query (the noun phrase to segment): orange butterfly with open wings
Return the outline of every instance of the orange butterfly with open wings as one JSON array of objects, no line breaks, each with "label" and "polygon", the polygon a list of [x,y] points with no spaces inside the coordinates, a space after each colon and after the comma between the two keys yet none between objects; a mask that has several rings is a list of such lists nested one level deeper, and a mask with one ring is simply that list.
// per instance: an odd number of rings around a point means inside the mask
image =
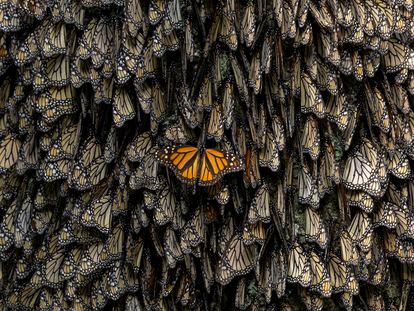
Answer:
[{"label": "orange butterfly with open wings", "polygon": [[224,175],[232,172],[236,172],[244,169],[244,164],[242,160],[235,155],[229,152],[224,152],[214,149],[200,149],[193,146],[186,145],[182,146],[169,146],[156,152],[156,156],[160,161],[162,163],[170,168],[183,183],[193,184],[197,183],[202,186],[209,186],[214,184]]}]

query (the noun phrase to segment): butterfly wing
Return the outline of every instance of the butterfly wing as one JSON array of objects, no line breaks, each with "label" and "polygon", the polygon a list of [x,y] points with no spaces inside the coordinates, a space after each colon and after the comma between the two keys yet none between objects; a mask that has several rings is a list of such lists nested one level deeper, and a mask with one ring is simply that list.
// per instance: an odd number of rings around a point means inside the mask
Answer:
[{"label": "butterfly wing", "polygon": [[222,176],[228,173],[240,171],[244,168],[242,161],[233,154],[213,149],[206,149],[201,159],[201,166],[199,178],[199,184],[205,186],[211,185],[216,183]]},{"label": "butterfly wing", "polygon": [[182,146],[180,147],[174,146],[172,147],[167,147],[156,152],[156,156],[161,162],[172,170],[181,181],[189,184],[193,184],[197,181],[198,177],[198,173],[200,154],[198,148],[191,146]]}]

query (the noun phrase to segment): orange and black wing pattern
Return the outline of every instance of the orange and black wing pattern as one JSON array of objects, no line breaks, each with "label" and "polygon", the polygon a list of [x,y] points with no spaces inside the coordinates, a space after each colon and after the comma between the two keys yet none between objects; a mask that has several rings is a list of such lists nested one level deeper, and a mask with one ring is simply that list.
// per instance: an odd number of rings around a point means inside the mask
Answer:
[{"label": "orange and black wing pattern", "polygon": [[206,149],[202,156],[201,161],[201,169],[199,177],[199,184],[204,186],[208,186],[214,184],[223,177],[222,176],[228,173],[235,172],[242,170],[244,167],[242,160],[237,157],[233,154],[224,152],[214,149]]},{"label": "orange and black wing pattern", "polygon": [[163,148],[157,152],[157,157],[161,162],[172,170],[182,182],[190,184],[197,183],[202,186],[207,186],[215,184],[225,174],[242,170],[244,167],[242,160],[230,153],[224,152],[214,149],[206,149],[202,152],[196,147],[184,145],[180,147],[176,146]]},{"label": "orange and black wing pattern", "polygon": [[200,155],[199,149],[195,147],[191,146],[167,146],[166,148],[158,150],[156,153],[156,156],[160,161],[162,163],[171,169],[181,181],[189,184],[193,184],[197,182],[199,169]]}]

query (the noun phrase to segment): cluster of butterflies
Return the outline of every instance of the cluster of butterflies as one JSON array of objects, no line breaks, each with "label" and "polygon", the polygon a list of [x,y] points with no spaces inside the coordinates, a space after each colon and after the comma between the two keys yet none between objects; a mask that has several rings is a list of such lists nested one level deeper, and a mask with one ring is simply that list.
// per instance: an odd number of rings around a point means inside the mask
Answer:
[{"label": "cluster of butterflies", "polygon": [[0,0],[0,310],[221,310],[227,308],[234,310],[403,310],[414,303],[409,293],[414,280],[414,135],[414,0]]}]

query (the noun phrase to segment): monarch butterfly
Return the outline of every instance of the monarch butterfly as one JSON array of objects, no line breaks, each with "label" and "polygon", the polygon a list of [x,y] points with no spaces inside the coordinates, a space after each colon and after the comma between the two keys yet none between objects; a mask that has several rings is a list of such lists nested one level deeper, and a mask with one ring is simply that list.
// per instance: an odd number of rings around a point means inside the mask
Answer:
[{"label": "monarch butterfly", "polygon": [[231,153],[226,152],[226,153],[213,149],[200,149],[196,147],[186,145],[184,146],[168,146],[164,149],[158,150],[156,152],[156,156],[159,161],[170,168],[183,183],[194,184],[196,183],[202,186],[206,186],[215,184],[225,174],[242,170],[244,167],[243,161]]},{"label": "monarch butterfly", "polygon": [[272,37],[269,32],[265,34],[263,45],[261,52],[261,58],[262,70],[265,74],[269,74],[270,72],[271,64],[273,53],[272,46],[273,48],[273,41]]},{"label": "monarch butterfly", "polygon": [[414,282],[414,265],[410,264],[403,264],[402,267],[402,274],[403,280],[411,284],[412,283]]},{"label": "monarch butterfly", "polygon": [[[116,60],[115,81],[117,84],[122,85],[126,83],[131,77],[131,73],[128,69],[127,65],[128,63],[126,59],[125,53],[120,53]],[[147,73],[149,76],[149,74],[143,64],[144,60],[140,58],[140,65],[138,65],[138,67],[137,71],[140,71],[140,75],[145,76],[146,79],[147,77]],[[151,51],[152,52],[149,47],[146,49],[146,53],[147,52]]]},{"label": "monarch butterfly", "polygon": [[264,147],[260,149],[259,154],[259,165],[263,167],[267,167],[274,172],[278,170],[280,165],[280,160],[278,150],[279,150],[277,141],[274,137],[270,131],[266,131],[265,138],[265,142]]},{"label": "monarch butterfly", "polygon": [[[114,79],[111,77],[107,78],[103,77],[101,80],[99,76],[95,76],[96,71],[92,68],[91,73],[90,82],[93,86],[95,91],[94,103],[97,104],[101,103],[110,104],[112,103],[113,96],[114,90]],[[112,106],[113,108],[113,119],[117,122],[122,122],[118,120],[122,118],[121,113],[126,113],[124,108],[120,102],[118,100],[115,104],[115,101]],[[120,103],[122,107],[118,107],[119,105]]]},{"label": "monarch butterfly", "polygon": [[373,257],[369,267],[369,280],[371,284],[376,285],[380,285],[384,284],[388,279],[389,275],[389,271],[388,260],[380,239],[377,234],[375,241],[373,244]]},{"label": "monarch butterfly", "polygon": [[[406,205],[401,205],[403,206],[394,206],[394,211],[396,219],[396,231],[397,235],[401,238],[413,238],[414,236],[414,219],[413,214],[406,209]],[[388,203],[391,204],[393,203]]]},{"label": "monarch butterfly", "polygon": [[247,47],[251,47],[255,38],[256,26],[256,21],[255,8],[253,2],[249,1],[246,6],[243,17],[241,27],[241,40]]},{"label": "monarch butterfly", "polygon": [[[130,311],[142,309],[142,305],[138,297],[132,294],[128,294],[126,297],[125,302],[125,309],[126,311]],[[135,1],[130,1],[133,2]]]},{"label": "monarch butterfly", "polygon": [[310,3],[309,8],[309,10],[318,24],[321,25],[319,26],[328,30],[332,30],[334,27],[334,18],[331,12],[329,7],[326,3],[318,5],[314,4],[315,3]]},{"label": "monarch butterfly", "polygon": [[168,20],[168,23],[171,23],[171,27],[175,29],[179,29],[183,27],[182,15],[181,11],[180,2],[177,0],[170,2],[167,8],[167,18],[163,20],[165,24]]},{"label": "monarch butterfly", "polygon": [[9,133],[3,137],[0,143],[0,172],[3,173],[12,168],[16,164],[18,160],[19,150],[21,146],[21,143],[17,136],[12,134],[13,133]]},{"label": "monarch butterfly", "polygon": [[411,171],[409,162],[407,157],[402,150],[397,149],[391,156],[388,162],[388,168],[389,172],[398,178],[403,179],[408,179],[411,174]]},{"label": "monarch butterfly", "polygon": [[82,253],[82,249],[78,247],[75,247],[69,251],[66,255],[62,264],[61,271],[63,279],[64,278],[69,278],[73,277],[75,273],[77,268],[78,262],[80,260]]},{"label": "monarch butterfly", "polygon": [[0,239],[0,250],[3,252],[7,250],[15,241],[15,219],[17,211],[16,200],[14,200],[9,206],[6,212],[0,225],[0,232],[2,233]]},{"label": "monarch butterfly", "polygon": [[84,84],[88,82],[91,82],[94,86],[97,83],[92,83],[93,82],[91,78],[91,66],[89,62],[90,61],[85,61],[80,58],[79,55],[76,55],[71,64],[70,71],[71,79],[71,83],[75,88],[79,88],[80,87]]},{"label": "monarch butterfly", "polygon": [[349,264],[356,265],[358,262],[358,254],[357,250],[349,233],[347,230],[342,230],[339,235],[340,243],[341,258],[348,266]]},{"label": "monarch butterfly", "polygon": [[33,101],[34,108],[37,112],[42,113],[50,109],[58,107],[61,105],[68,105],[74,103],[75,91],[74,87],[70,85],[68,85],[61,87],[52,87],[45,90],[35,97]]},{"label": "monarch butterfly", "polygon": [[385,303],[382,294],[373,287],[372,286],[368,286],[365,291],[366,301],[368,307],[372,310],[385,310]]},{"label": "monarch butterfly", "polygon": [[121,260],[116,260],[110,268],[105,272],[103,276],[103,280],[102,289],[103,293],[107,298],[115,300],[119,299],[127,290],[128,283],[126,278],[124,266],[121,266]]},{"label": "monarch butterfly", "polygon": [[167,107],[166,104],[166,99],[164,93],[164,92],[161,87],[160,83],[156,82],[153,86],[152,93],[153,91],[153,101],[151,107],[150,115],[151,125],[151,131],[154,132],[158,129],[158,124],[159,124],[163,121],[166,116]]},{"label": "monarch butterfly", "polygon": [[407,185],[394,183],[395,182],[390,182],[386,193],[385,194],[385,199],[390,202],[391,202],[396,205],[399,206],[405,207],[408,201],[409,191],[409,187],[408,189]]},{"label": "monarch butterfly", "polygon": [[184,253],[189,253],[193,250],[190,249],[197,247],[200,243],[205,242],[206,237],[207,233],[205,223],[205,218],[201,208],[198,208],[188,222],[183,226],[180,243],[182,249]]},{"label": "monarch butterfly", "polygon": [[[148,42],[147,46],[143,49],[142,53],[142,57],[140,57],[138,61],[138,65],[135,73],[138,80],[138,82],[142,82],[146,79],[155,75],[156,70],[159,65],[159,61],[157,57],[153,57],[152,47],[151,47],[153,43],[151,39]],[[127,62],[120,58],[118,60],[118,64],[120,67],[117,71],[117,80],[121,81],[125,83],[130,77],[130,73],[126,70],[125,66],[125,62]]]},{"label": "monarch butterfly", "polygon": [[318,86],[321,90],[327,90],[330,94],[335,95],[339,94],[338,93],[338,80],[336,71],[330,66],[329,65],[324,63],[320,58],[316,58],[317,62],[317,69],[316,82]]},{"label": "monarch butterfly", "polygon": [[125,122],[134,118],[135,116],[135,110],[131,99],[125,87],[118,87],[115,91],[113,106],[113,119],[116,127],[119,128],[123,126]]},{"label": "monarch butterfly", "polygon": [[298,283],[304,287],[308,287],[311,283],[311,275],[310,264],[308,255],[303,248],[297,241],[291,247],[289,251],[288,260],[287,280],[292,283]]},{"label": "monarch butterfly", "polygon": [[43,184],[39,185],[34,196],[33,201],[34,207],[37,209],[41,209],[47,205],[56,205],[58,201],[59,195],[58,190],[59,190],[57,186],[53,184],[47,183],[48,184]]},{"label": "monarch butterfly", "polygon": [[398,109],[404,114],[408,114],[410,112],[409,101],[408,97],[407,90],[405,89],[400,85],[395,83],[390,85],[390,93],[392,100],[395,104]]},{"label": "monarch butterfly", "polygon": [[359,151],[355,151],[350,155],[346,161],[345,166],[343,173],[342,179],[346,187],[352,190],[363,190],[372,195],[377,196],[380,191],[380,184],[375,172],[375,168],[371,162]]},{"label": "monarch butterfly", "polygon": [[149,152],[145,155],[142,161],[136,169],[132,174],[129,180],[129,186],[133,189],[139,189],[145,187],[151,190],[159,190],[163,183],[163,181],[158,174],[158,166],[159,162],[156,161],[155,154],[156,153],[155,148],[151,148]]},{"label": "monarch butterfly", "polygon": [[229,185],[225,183],[218,182],[215,185],[207,187],[207,192],[210,198],[214,198],[217,202],[218,203],[223,206],[229,203],[231,197]]},{"label": "monarch butterfly", "polygon": [[235,103],[234,86],[232,82],[228,81],[226,81],[224,86],[222,103],[223,111],[223,121],[226,129],[229,129],[231,125],[233,122]]},{"label": "monarch butterfly", "polygon": [[281,31],[282,37],[282,39],[286,39],[287,37],[291,38],[295,37],[297,29],[295,22],[295,19],[293,10],[289,4],[285,2],[281,1],[278,1],[278,5],[275,9],[276,16],[280,16],[276,20]]},{"label": "monarch butterfly", "polygon": [[388,53],[381,56],[381,62],[385,67],[387,73],[392,73],[397,72],[404,68],[409,68],[407,69],[413,70],[414,67],[413,54],[414,53],[412,49],[400,42],[395,38],[391,38],[387,40],[388,46]]},{"label": "monarch butterfly", "polygon": [[313,35],[312,24],[308,22],[307,21],[304,25],[304,27],[299,29],[299,30],[296,34],[295,38],[294,47],[296,48],[302,45],[304,45],[305,46],[310,44]]},{"label": "monarch butterfly", "polygon": [[277,297],[280,298],[285,295],[286,285],[287,272],[286,265],[286,259],[283,251],[280,249],[271,253],[271,265],[270,263],[271,283],[272,289],[276,291]]},{"label": "monarch butterfly", "polygon": [[11,292],[9,297],[8,298],[8,303],[11,307],[20,308],[28,308],[26,309],[34,308],[37,304],[38,306],[38,301],[40,300],[41,288],[36,288],[32,286],[28,285],[26,285],[26,286],[20,289],[15,289]]},{"label": "monarch butterfly", "polygon": [[[68,56],[64,55],[59,55],[55,57],[51,57],[45,65],[45,76],[41,78],[45,80],[45,85],[52,86],[60,87],[65,85],[70,82],[70,69],[69,71],[70,64],[70,60]],[[35,78],[34,83],[35,83],[33,87],[43,89],[43,83],[37,84]]]},{"label": "monarch butterfly", "polygon": [[260,60],[261,54],[260,56],[260,51],[257,51],[251,62],[250,67],[248,79],[248,84],[253,90],[254,94],[259,94],[262,88],[263,82],[263,75]]},{"label": "monarch butterfly", "polygon": [[193,282],[191,278],[188,274],[184,274],[181,278],[181,280],[179,284],[177,296],[177,300],[179,300],[182,305],[186,305],[189,304],[194,303],[194,286]]},{"label": "monarch butterfly", "polygon": [[112,227],[112,229],[104,245],[104,250],[105,250],[101,256],[102,259],[115,260],[120,259],[123,255],[123,251],[125,239],[125,235],[124,226],[121,222]]},{"label": "monarch butterfly", "polygon": [[328,238],[325,226],[321,217],[318,212],[313,210],[313,209],[309,207],[305,209],[305,235],[308,240],[316,242],[322,249],[326,248],[328,242]]},{"label": "monarch butterfly", "polygon": [[99,230],[104,233],[109,233],[111,226],[112,218],[112,214],[113,198],[110,192],[107,194],[103,195],[92,201],[86,209],[83,214],[81,220],[82,224],[89,227],[95,227]]},{"label": "monarch butterfly", "polygon": [[264,182],[257,190],[255,195],[250,206],[248,214],[248,223],[253,224],[260,222],[268,223],[271,219],[270,208],[271,210],[270,203],[270,191],[269,186]]},{"label": "monarch butterfly", "polygon": [[364,68],[361,55],[360,54],[358,51],[352,51],[351,54],[351,60],[350,58],[352,68],[352,72],[354,76],[357,81],[361,81],[364,79],[365,75]]},{"label": "monarch butterfly", "polygon": [[112,56],[113,52],[112,50],[114,46],[114,34],[117,30],[117,25],[112,19],[105,16],[99,20],[96,26],[92,39],[93,39],[91,59],[94,68],[98,68],[102,66],[102,72],[103,76],[108,77],[112,75],[113,71],[113,60]]},{"label": "monarch butterfly", "polygon": [[151,133],[148,131],[137,135],[127,148],[127,159],[133,162],[139,162],[143,160],[145,156],[150,150],[152,147],[152,140]]},{"label": "monarch butterfly", "polygon": [[318,160],[320,153],[320,137],[318,123],[316,119],[310,115],[306,119],[303,129],[301,142],[304,153],[308,153],[313,160]]},{"label": "monarch butterfly", "polygon": [[169,296],[174,289],[177,283],[179,276],[173,269],[169,269],[169,268],[165,260],[164,260],[162,264],[162,278],[160,284],[161,282],[162,290],[162,295],[166,297],[167,296]]},{"label": "monarch butterfly", "polygon": [[140,60],[141,53],[144,47],[145,39],[143,32],[138,32],[135,36],[131,37],[128,33],[123,31],[122,34],[122,49],[119,55],[124,59],[127,68],[129,72],[135,72],[137,71]]},{"label": "monarch butterfly", "polygon": [[252,245],[245,245],[240,235],[236,233],[232,236],[228,242],[222,258],[219,261],[216,272],[216,279],[220,284],[225,285],[229,283],[235,276],[248,274],[247,273],[252,270],[255,264],[256,260],[254,249]]},{"label": "monarch butterfly", "polygon": [[324,145],[325,145],[325,149],[321,156],[319,166],[318,187],[319,197],[322,198],[333,189],[334,185],[340,183],[339,169],[339,165],[335,159],[335,153],[333,145],[327,140]]},{"label": "monarch butterfly", "polygon": [[156,224],[160,225],[164,225],[169,222],[173,221],[176,213],[177,205],[177,201],[175,196],[172,190],[166,183],[159,193],[158,199],[154,209],[154,220]]},{"label": "monarch butterfly", "polygon": [[103,151],[100,144],[94,136],[95,135],[90,134],[87,138],[82,147],[79,153],[79,157],[75,162],[69,176],[69,185],[76,189],[83,190],[91,188],[93,185],[97,185],[106,175],[106,170],[107,166],[103,155]]},{"label": "monarch butterfly", "polygon": [[45,159],[48,161],[56,161],[60,160],[64,158],[70,159],[74,158],[75,154],[79,141],[80,137],[81,125],[81,119],[76,124],[74,119],[70,117],[62,119],[61,126],[57,130],[56,134],[58,137],[51,142],[50,147],[46,149],[47,153]]},{"label": "monarch butterfly", "polygon": [[238,41],[235,24],[235,18],[234,14],[235,14],[234,8],[230,8],[230,5],[226,4],[223,10],[220,15],[215,15],[217,16],[218,24],[219,29],[218,38],[222,41],[233,51],[237,50],[238,46]]},{"label": "monarch butterfly", "polygon": [[64,248],[60,247],[49,255],[51,256],[47,261],[45,265],[44,270],[41,274],[44,274],[44,281],[46,285],[53,288],[57,288],[61,285],[64,280],[61,270],[65,256]]},{"label": "monarch butterfly", "polygon": [[257,153],[256,149],[252,147],[247,149],[245,159],[246,157],[246,168],[243,180],[246,187],[250,185],[254,188],[256,188],[261,179]]},{"label": "monarch butterfly", "polygon": [[307,74],[304,70],[301,74],[300,85],[301,93],[300,97],[301,101],[301,109],[303,113],[308,113],[312,112],[319,118],[323,118],[326,112],[324,103],[321,95],[315,84],[312,80],[308,73]]},{"label": "monarch butterfly", "polygon": [[24,241],[28,238],[30,227],[30,219],[32,215],[33,207],[33,201],[30,197],[26,197],[21,205],[20,209],[16,212],[15,227],[16,227],[15,232],[15,245],[18,247],[23,247]]},{"label": "monarch butterfly", "polygon": [[253,224],[246,224],[243,229],[243,240],[246,245],[250,245],[256,242],[260,244],[264,243],[266,239],[266,229],[263,223],[259,221]]},{"label": "monarch butterfly", "polygon": [[378,208],[373,214],[372,223],[373,221],[373,227],[384,226],[390,229],[396,228],[397,224],[397,219],[395,214],[395,210],[399,208],[392,203],[388,202],[379,202],[378,207]]},{"label": "monarch butterfly", "polygon": [[[374,51],[368,51],[363,54],[362,59],[366,75],[371,78],[374,77],[374,76],[378,69],[380,65],[380,55],[378,52]],[[370,45],[374,47],[374,49],[379,47],[375,46],[375,47],[372,45],[376,45],[375,42],[370,42]]]},{"label": "monarch butterfly", "polygon": [[196,110],[200,111],[206,110],[210,112],[213,106],[213,85],[212,76],[210,72],[208,72],[204,77],[197,97],[195,105],[196,105]]},{"label": "monarch butterfly", "polygon": [[62,54],[66,53],[67,43],[71,41],[67,37],[66,24],[62,22],[53,25],[49,25],[44,28],[45,34],[44,42],[39,42],[43,45],[41,46],[43,54],[47,57],[52,56],[56,54]]},{"label": "monarch butterfly", "polygon": [[352,294],[357,294],[359,289],[358,284],[355,279],[351,271],[339,257],[334,254],[331,254],[328,263],[328,268],[329,276],[331,281],[332,289],[332,293],[336,293],[346,291],[350,291],[351,286],[353,287],[356,282],[357,286],[353,289]]},{"label": "monarch butterfly", "polygon": [[371,236],[372,238],[372,221],[368,214],[362,211],[358,211],[353,218],[351,223],[348,228],[349,234],[353,242],[357,244],[363,251],[368,251],[371,246],[372,241]]},{"label": "monarch butterfly", "polygon": [[242,69],[238,61],[235,57],[231,56],[230,57],[231,67],[232,67],[234,78],[238,91],[240,95],[243,100],[247,100],[248,97],[249,99],[249,94],[247,85],[245,77],[242,71]]},{"label": "monarch butterfly", "polygon": [[84,29],[82,37],[79,43],[79,46],[77,50],[77,53],[83,61],[91,57],[92,53],[93,46],[93,42],[98,21],[96,18],[92,18]]},{"label": "monarch butterfly", "polygon": [[396,256],[401,263],[406,263],[413,264],[414,262],[414,246],[411,240],[398,240],[397,238],[397,249]]},{"label": "monarch butterfly", "polygon": [[154,0],[150,2],[148,16],[150,24],[155,25],[165,16],[167,7],[166,3],[162,1],[156,0]]},{"label": "monarch butterfly", "polygon": [[34,134],[30,134],[26,136],[26,137],[19,151],[19,157],[16,165],[16,169],[19,174],[23,174],[26,170],[31,169],[37,169],[39,161],[39,151],[37,142]]},{"label": "monarch butterfly", "polygon": [[316,209],[319,205],[319,200],[320,202],[319,196],[318,189],[316,181],[310,172],[308,167],[305,165],[303,165],[298,174],[298,178],[299,202],[305,204],[309,204]]},{"label": "monarch butterfly", "polygon": [[348,190],[346,193],[348,201],[347,201],[349,206],[355,206],[361,209],[365,212],[367,213],[371,213],[374,207],[374,203],[373,199],[370,195],[365,192],[361,191],[357,191]]},{"label": "monarch butterfly", "polygon": [[153,38],[152,36],[153,42],[152,47],[154,55],[157,57],[162,57],[167,50],[167,46],[164,44],[164,40],[165,41],[163,32],[161,31],[162,25],[163,24],[159,24],[155,29],[153,33]]},{"label": "monarch butterfly", "polygon": [[44,181],[49,182],[61,179],[65,179],[68,178],[71,161],[67,159],[63,159],[55,162],[51,162],[43,161],[40,164],[39,168],[36,173],[37,173],[37,178]]},{"label": "monarch butterfly", "polygon": [[110,163],[115,160],[118,154],[118,148],[119,150],[117,132],[115,126],[111,126],[105,140],[104,151],[104,157],[105,163],[109,164]]},{"label": "monarch butterfly", "polygon": [[222,105],[216,104],[212,107],[210,114],[209,122],[207,128],[206,134],[207,138],[211,138],[215,140],[216,142],[220,142],[224,133],[224,127],[223,114],[221,106]]},{"label": "monarch butterfly", "polygon": [[144,248],[144,241],[141,237],[135,238],[130,234],[129,234],[127,239],[126,258],[125,260],[132,266],[134,272],[138,273],[140,270],[143,256]]},{"label": "monarch butterfly", "polygon": [[367,97],[366,98],[368,105],[368,107],[371,111],[371,115],[373,118],[373,124],[379,127],[383,132],[388,133],[390,130],[390,119],[386,103],[385,97],[380,90],[376,87],[372,90],[367,84],[365,85]]},{"label": "monarch butterfly", "polygon": [[317,33],[315,46],[318,52],[322,57],[335,66],[340,66],[341,57],[347,52],[343,51],[341,56],[338,49],[338,42],[337,33],[327,31],[321,29],[321,31]]},{"label": "monarch butterfly", "polygon": [[177,261],[180,261],[184,259],[182,250],[175,234],[174,230],[170,229],[172,228],[167,228],[164,234],[164,250],[166,259],[168,264],[170,268],[174,268],[176,265]]}]

